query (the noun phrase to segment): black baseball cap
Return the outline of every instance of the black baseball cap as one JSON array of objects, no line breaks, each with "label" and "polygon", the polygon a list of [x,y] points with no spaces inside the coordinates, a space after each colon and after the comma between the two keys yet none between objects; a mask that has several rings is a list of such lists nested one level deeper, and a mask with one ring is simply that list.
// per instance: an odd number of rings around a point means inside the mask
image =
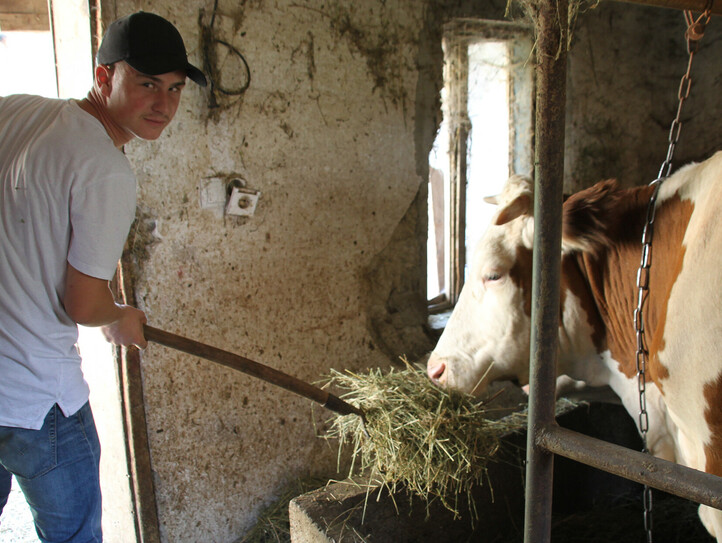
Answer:
[{"label": "black baseball cap", "polygon": [[124,61],[136,70],[147,75],[157,75],[184,69],[188,77],[201,86],[207,86],[207,79],[200,70],[188,62],[186,51],[182,37],[174,25],[162,17],[151,13],[141,11],[116,20],[108,27],[96,56],[98,64],[109,65],[119,61]]}]

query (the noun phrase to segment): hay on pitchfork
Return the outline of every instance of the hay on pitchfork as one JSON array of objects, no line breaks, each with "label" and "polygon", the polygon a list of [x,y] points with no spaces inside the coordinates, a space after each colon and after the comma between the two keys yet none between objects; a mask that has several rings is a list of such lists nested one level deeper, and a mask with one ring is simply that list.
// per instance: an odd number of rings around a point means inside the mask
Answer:
[{"label": "hay on pitchfork", "polygon": [[362,373],[332,371],[328,383],[346,392],[340,393],[343,399],[363,410],[366,416],[366,435],[361,419],[355,415],[338,415],[329,420],[330,426],[323,437],[339,440],[339,460],[344,444],[352,445],[350,476],[367,475],[393,492],[401,485],[430,504],[436,498],[458,518],[458,497],[467,495],[472,519],[476,518],[470,493],[473,487],[484,483],[488,463],[500,449],[502,437],[526,427],[527,421],[526,411],[516,411],[499,419],[499,412],[509,412],[509,408],[495,407],[495,398],[482,402],[469,395],[441,389],[433,385],[423,372],[404,361],[406,365],[402,370],[392,369],[387,372],[377,369]]}]

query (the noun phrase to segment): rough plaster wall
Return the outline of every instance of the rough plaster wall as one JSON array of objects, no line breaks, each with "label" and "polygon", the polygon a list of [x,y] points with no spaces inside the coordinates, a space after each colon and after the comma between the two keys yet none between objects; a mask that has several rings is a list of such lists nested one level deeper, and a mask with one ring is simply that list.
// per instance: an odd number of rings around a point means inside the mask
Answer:
[{"label": "rough plaster wall", "polygon": [[[158,141],[129,143],[126,150],[137,171],[142,226],[134,243],[139,262],[136,295],[151,324],[247,356],[308,381],[317,381],[333,368],[389,365],[393,353],[420,353],[432,346],[423,332],[422,278],[417,263],[424,261],[419,237],[424,181],[418,170],[414,96],[417,86],[416,39],[423,22],[423,2],[287,1],[219,2],[214,25],[218,37],[240,50],[250,67],[251,85],[241,97],[216,96],[219,107],[210,112],[208,92],[189,84],[174,122]],[[327,416],[320,407],[312,411],[309,401],[257,380],[152,344],[143,355],[145,400],[163,541],[233,541],[252,525],[258,512],[292,479],[309,475],[335,476],[335,451],[315,436],[313,420]],[[143,2],[111,2],[105,14],[111,18],[140,8],[162,14],[176,23],[186,39],[192,62],[202,64],[199,23],[207,25],[214,2],[160,0]],[[221,217],[199,206],[199,187],[204,177],[239,173],[251,188],[262,192],[254,218]],[[409,304],[417,308],[390,324],[404,330],[378,334],[373,320],[385,317],[374,306]],[[392,255],[392,269],[383,272],[384,254]],[[408,287],[402,269],[416,269]]]},{"label": "rough plaster wall", "polygon": [[[565,191],[570,192],[607,178],[617,178],[625,186],[647,184],[656,178],[667,153],[669,130],[677,110],[680,79],[687,69],[688,57],[684,35],[686,25],[681,11],[615,2],[602,2],[599,6],[580,15],[569,56],[565,182]],[[683,108],[681,137],[674,154],[674,168],[691,161],[704,159],[722,147],[722,131],[718,120],[722,117],[722,103],[719,99],[719,89],[722,79],[719,60],[722,43],[722,28],[714,16],[695,56],[692,72],[692,91]]]}]

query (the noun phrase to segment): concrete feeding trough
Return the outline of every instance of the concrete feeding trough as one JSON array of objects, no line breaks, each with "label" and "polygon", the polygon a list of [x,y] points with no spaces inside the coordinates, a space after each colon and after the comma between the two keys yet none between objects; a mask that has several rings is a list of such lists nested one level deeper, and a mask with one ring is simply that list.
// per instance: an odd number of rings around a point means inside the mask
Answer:
[{"label": "concrete feeding trough", "polygon": [[[522,464],[514,451],[505,455],[507,461],[492,462],[488,467],[488,479],[484,485],[475,487],[471,493],[478,515],[472,525],[465,493],[459,496],[458,509],[463,512],[461,518],[454,518],[455,514],[437,501],[427,505],[424,500],[401,489],[392,494],[378,486],[370,492],[366,481],[359,478],[331,484],[293,499],[289,505],[291,541],[295,543],[382,542],[432,542],[479,540],[481,534],[506,534],[523,515],[524,500]],[[515,436],[521,440],[524,436]]]},{"label": "concrete feeding trough", "polygon": [[[430,542],[437,543],[475,541],[506,543],[522,543],[524,520],[524,466],[526,433],[522,431],[505,436],[498,456],[488,463],[486,483],[473,488],[471,495],[477,519],[471,520],[465,495],[460,495],[457,509],[461,514],[460,518],[437,501],[428,503],[398,487],[393,493],[378,487],[368,492],[368,479],[357,477],[333,483],[295,498],[289,504],[290,538],[293,543],[317,543]],[[557,457],[555,463],[552,539],[555,543],[576,541],[625,543],[629,541],[640,541],[643,536],[641,485],[566,459]],[[602,439],[635,449],[642,447],[634,424],[621,405],[594,402],[579,404],[556,417],[560,425]],[[662,543],[675,543],[685,541],[712,542],[696,518],[696,505],[661,492],[655,494],[657,511],[655,541]]]},{"label": "concrete feeding trough", "polygon": [[292,500],[289,513],[293,541],[424,541],[452,537],[456,542],[478,529],[500,531],[509,523],[509,512],[523,510],[522,461],[524,435],[526,395],[512,383],[495,384],[484,401],[440,389],[430,382],[423,371],[407,363],[403,370],[371,370],[365,374],[333,372],[330,384],[348,392],[342,396],[365,412],[366,425],[362,426],[358,418],[338,416],[331,420],[327,434],[340,448],[340,454],[351,448],[352,466],[348,480],[331,484]]}]

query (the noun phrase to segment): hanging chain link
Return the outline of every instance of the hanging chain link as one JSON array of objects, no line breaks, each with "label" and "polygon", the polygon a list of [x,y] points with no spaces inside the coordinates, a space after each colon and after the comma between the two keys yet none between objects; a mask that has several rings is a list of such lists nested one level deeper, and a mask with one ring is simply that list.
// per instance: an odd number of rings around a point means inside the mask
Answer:
[{"label": "hanging chain link", "polygon": [[[708,0],[704,13],[695,21],[690,11],[684,13],[688,28],[685,33],[689,58],[686,72],[681,80],[678,93],[678,106],[676,115],[670,127],[667,155],[660,169],[657,179],[651,182],[655,187],[649,201],[642,236],[642,256],[637,275],[637,287],[638,293],[637,304],[633,316],[637,343],[636,360],[639,400],[639,428],[643,442],[643,452],[648,453],[647,436],[649,421],[646,400],[647,368],[649,351],[646,343],[643,309],[649,295],[649,281],[652,258],[652,242],[657,198],[663,181],[668,177],[671,171],[673,154],[681,132],[681,115],[683,104],[690,94],[692,80],[690,75],[694,55],[697,51],[705,29],[711,18],[711,11],[713,0]],[[647,543],[652,543],[653,507],[651,487],[645,485],[643,491],[644,525]]]},{"label": "hanging chain link", "polygon": [[[648,350],[646,342],[643,312],[643,308],[649,294],[649,279],[652,251],[652,238],[657,196],[664,178],[659,178],[654,182],[656,186],[648,204],[646,220],[642,237],[642,256],[637,275],[637,283],[638,293],[637,306],[634,312],[634,322],[637,340],[636,363],[639,398],[639,429],[642,437],[643,445],[642,452],[648,453],[647,442],[647,434],[649,427],[649,420],[646,402],[646,393]],[[652,532],[653,505],[651,488],[645,484],[643,491],[644,525],[647,543],[653,543]]]},{"label": "hanging chain link", "polygon": [[671,125],[669,133],[669,145],[667,155],[661,167],[657,179],[651,183],[661,182],[665,178],[669,176],[675,147],[679,139],[682,125],[681,118],[681,113],[684,102],[690,95],[691,85],[692,81],[690,73],[694,56],[698,49],[700,40],[702,39],[705,29],[711,18],[711,9],[713,4],[713,0],[708,0],[705,12],[695,21],[689,11],[684,12],[685,17],[688,27],[685,33],[689,58],[686,72],[681,79],[678,94],[679,101],[676,116]]}]

